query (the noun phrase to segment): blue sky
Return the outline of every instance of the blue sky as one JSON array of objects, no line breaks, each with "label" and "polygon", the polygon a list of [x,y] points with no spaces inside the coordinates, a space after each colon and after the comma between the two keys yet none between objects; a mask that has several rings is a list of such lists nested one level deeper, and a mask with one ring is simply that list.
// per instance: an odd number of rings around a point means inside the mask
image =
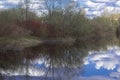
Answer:
[{"label": "blue sky", "polygon": [[[85,11],[86,11],[86,15],[89,16],[99,16],[105,11],[109,13],[120,13],[120,0],[71,0],[72,1],[76,2],[77,3],[83,7],[84,7]],[[7,8],[13,6],[14,6],[20,2],[21,1],[23,0],[0,0],[0,8]],[[31,6],[35,8],[39,7],[37,4],[35,4],[33,5]],[[38,2],[36,1],[41,1],[40,4],[41,2],[42,4],[42,0],[31,0],[33,2],[34,1]],[[70,0],[62,0],[65,2],[70,1]],[[43,5],[39,5],[42,7],[43,7]]]}]

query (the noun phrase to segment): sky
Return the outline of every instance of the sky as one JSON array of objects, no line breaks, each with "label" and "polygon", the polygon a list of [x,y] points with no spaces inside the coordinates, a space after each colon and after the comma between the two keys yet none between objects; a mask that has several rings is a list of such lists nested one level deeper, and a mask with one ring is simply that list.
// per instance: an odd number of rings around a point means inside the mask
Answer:
[{"label": "sky", "polygon": [[[92,17],[96,16],[100,16],[103,12],[107,11],[105,12],[108,13],[106,12],[111,13],[120,13],[120,0],[71,0],[72,1],[75,2],[79,4],[79,7],[83,7],[85,10],[87,16],[94,16]],[[17,4],[21,1],[23,0],[0,0],[0,9],[6,8],[4,9],[9,8],[17,6],[15,5]],[[40,6],[43,7],[43,5],[39,5],[38,6],[38,1],[41,1],[39,4],[42,3],[43,0],[38,0],[34,0],[37,4],[31,5],[33,8],[36,8]],[[70,1],[70,0],[63,0],[64,3],[69,4],[66,2]],[[33,0],[31,1],[33,2]]]},{"label": "sky", "polygon": [[[98,15],[98,16],[102,14],[102,13],[106,11],[106,12],[111,13],[119,13],[120,11],[120,0],[81,0],[83,1],[84,1],[84,5],[82,6],[84,6],[87,13],[87,15],[91,15],[95,16],[93,15]],[[82,1],[80,0],[79,0],[80,3]]]}]

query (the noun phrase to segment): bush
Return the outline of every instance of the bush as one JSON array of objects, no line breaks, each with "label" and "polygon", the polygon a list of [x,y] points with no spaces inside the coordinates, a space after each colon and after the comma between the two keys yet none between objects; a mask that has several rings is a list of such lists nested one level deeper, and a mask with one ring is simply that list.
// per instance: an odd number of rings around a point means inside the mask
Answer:
[{"label": "bush", "polygon": [[85,16],[81,11],[77,12],[70,11],[66,9],[64,10],[56,10],[56,9],[51,12],[51,14],[48,14],[44,16],[40,17],[37,16],[33,13],[29,11],[28,12],[28,18],[27,20],[25,14],[25,10],[23,9],[11,9],[9,10],[4,10],[0,12],[0,25],[1,23],[0,30],[0,36],[11,35],[18,36],[22,36],[30,34],[33,36],[36,36],[42,38],[48,38],[65,37],[69,37],[76,38],[79,40],[86,40],[90,39],[94,41],[95,40],[108,39],[113,37],[114,35],[115,37],[115,30],[117,28],[113,26],[115,26],[108,18],[102,17],[98,17],[93,19],[89,19],[85,17]]},{"label": "bush", "polygon": [[0,25],[0,37],[6,37],[4,36],[9,37],[19,37],[26,36],[30,34],[30,31],[27,30],[15,24],[2,24],[4,25]]},{"label": "bush", "polygon": [[28,11],[28,14],[26,14],[30,17],[26,17],[28,18],[26,19],[25,10],[26,9],[18,8],[12,8],[14,9],[9,9],[0,11],[0,23],[15,23],[26,20],[28,19],[29,20],[29,19],[33,19],[37,18],[36,14],[32,12]]},{"label": "bush", "polygon": [[44,19],[42,16],[43,21],[47,22],[48,23],[53,25],[54,26],[56,27],[54,28],[56,32],[55,33],[57,37],[71,37],[69,36],[74,37],[81,35],[80,29],[84,27],[83,26],[87,23],[88,20],[85,16],[85,15],[80,12],[75,12],[77,13],[71,12],[57,11],[56,10],[52,12],[52,15],[49,15],[49,14],[44,17]]},{"label": "bush", "polygon": [[[20,26],[19,23],[26,20],[25,11],[25,9],[19,8],[12,8],[14,9],[9,9],[0,11],[0,37],[5,37],[5,36],[9,37],[7,36],[14,37],[20,37],[29,35],[31,32],[28,30]],[[29,15],[28,19],[33,19],[37,18],[35,13],[33,13],[29,11],[28,12],[28,17]]]},{"label": "bush", "polygon": [[42,38],[55,37],[56,34],[54,33],[55,31],[54,30],[54,26],[51,25],[47,23],[45,23],[39,20],[27,20],[25,21],[24,21],[20,23],[22,27],[26,29],[31,31],[32,33],[31,34],[32,36],[36,36]]}]

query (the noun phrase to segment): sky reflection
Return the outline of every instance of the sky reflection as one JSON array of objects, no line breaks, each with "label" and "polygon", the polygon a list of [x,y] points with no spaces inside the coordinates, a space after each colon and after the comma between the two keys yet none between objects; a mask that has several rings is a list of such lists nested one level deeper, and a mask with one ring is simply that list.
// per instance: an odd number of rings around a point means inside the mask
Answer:
[{"label": "sky reflection", "polygon": [[108,48],[107,50],[97,51],[90,52],[90,55],[89,56],[85,58],[84,65],[84,73],[81,75],[85,78],[88,78],[83,80],[99,80],[100,77],[100,80],[119,80],[120,78],[120,48],[118,47],[108,47]]},{"label": "sky reflection", "polygon": [[[83,57],[83,64],[78,67],[74,67],[60,66],[62,67],[54,66],[55,65],[50,66],[49,63],[47,63],[46,57],[48,57],[49,56],[44,57],[38,57],[35,59],[29,60],[24,62],[25,64],[19,66],[23,66],[21,67],[17,67],[19,68],[13,71],[8,69],[9,70],[0,70],[2,74],[10,76],[13,76],[17,78],[20,78],[15,76],[19,76],[27,75],[29,76],[29,80],[44,80],[45,78],[49,78],[46,80],[52,80],[54,76],[54,80],[58,80],[58,77],[61,80],[120,80],[120,47],[115,46],[113,47],[107,47],[107,49],[101,49],[98,51],[89,51],[89,55],[87,57]],[[75,49],[78,54],[79,50],[77,49]],[[56,51],[60,50],[59,48],[56,50],[55,48],[55,52]],[[48,52],[50,51],[51,53],[50,47],[48,51]],[[23,79],[23,77],[20,79],[25,80],[27,79]],[[79,56],[81,55],[77,55],[75,56]],[[13,80],[17,80],[19,79],[15,79]],[[35,50],[37,50],[36,47]],[[27,70],[28,72],[28,73],[26,72]],[[73,48],[73,50],[72,53],[74,50]],[[63,50],[62,53],[64,52]],[[56,56],[51,56],[54,57]],[[73,60],[75,59],[70,59]],[[39,56],[38,54],[37,56]],[[73,56],[72,54],[71,56]],[[66,52],[66,49],[65,50]]]}]

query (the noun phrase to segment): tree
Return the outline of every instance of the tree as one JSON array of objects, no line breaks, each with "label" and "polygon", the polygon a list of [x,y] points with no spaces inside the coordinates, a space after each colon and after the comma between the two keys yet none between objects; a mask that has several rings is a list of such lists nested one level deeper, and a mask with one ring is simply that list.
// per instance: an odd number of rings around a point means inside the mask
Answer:
[{"label": "tree", "polygon": [[26,17],[26,21],[28,18],[28,13],[30,0],[24,0],[25,8],[26,12],[25,10]]},{"label": "tree", "polygon": [[19,4],[18,3],[18,7],[21,12],[23,19],[23,20],[27,20],[29,17],[29,13],[30,11],[29,8],[30,10],[29,5],[31,4],[31,0],[21,0]]}]

